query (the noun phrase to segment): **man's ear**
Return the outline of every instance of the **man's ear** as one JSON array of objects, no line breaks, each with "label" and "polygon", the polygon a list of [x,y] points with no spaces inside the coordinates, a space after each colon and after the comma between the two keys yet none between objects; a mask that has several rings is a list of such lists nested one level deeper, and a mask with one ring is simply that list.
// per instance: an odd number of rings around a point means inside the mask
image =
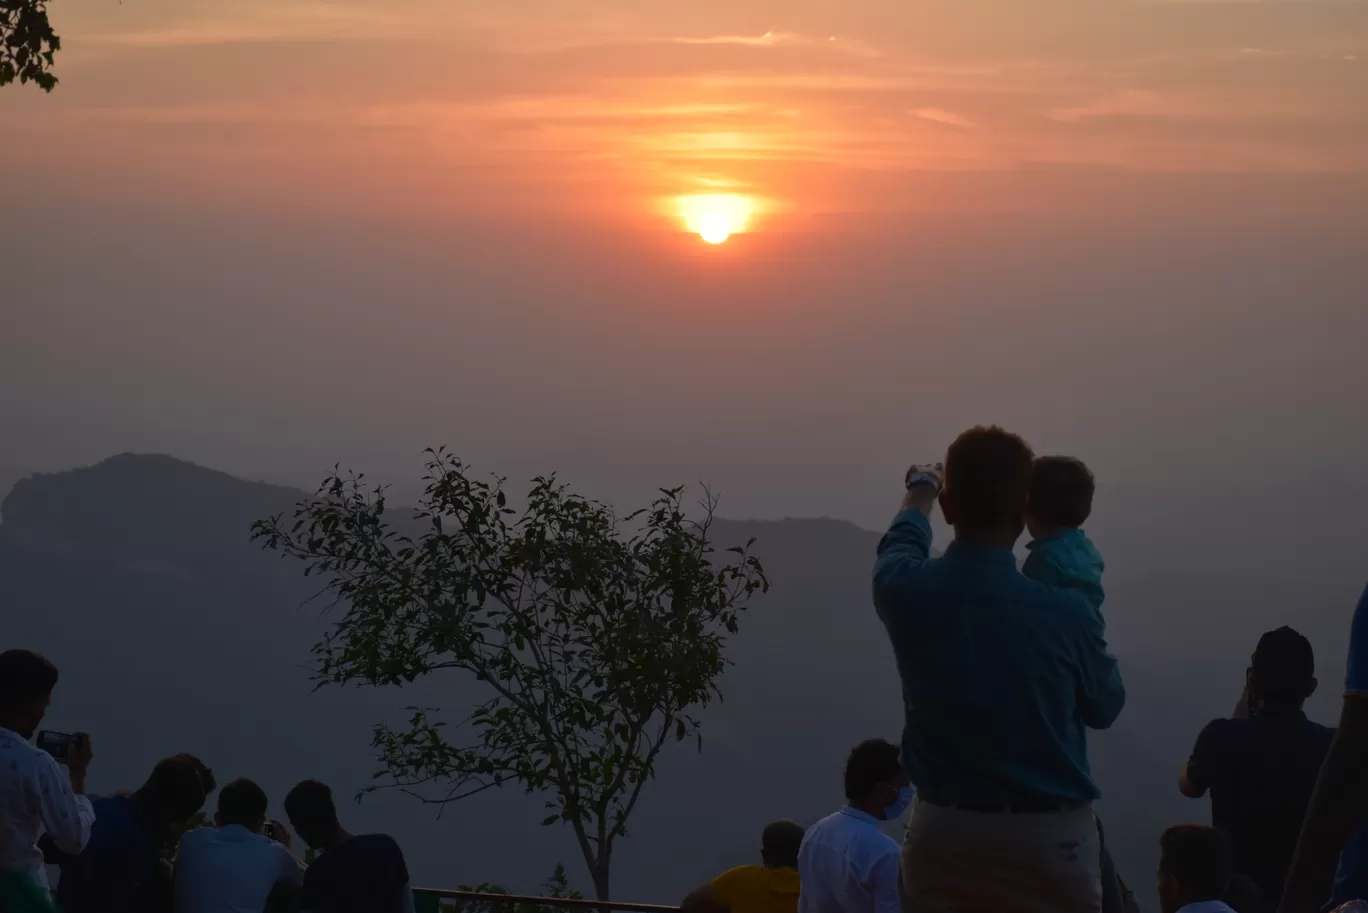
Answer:
[{"label": "man's ear", "polygon": [[943,488],[937,497],[946,522],[949,526],[954,526],[956,513],[954,506],[954,501],[953,497],[948,489]]},{"label": "man's ear", "polygon": [[1314,677],[1312,677],[1309,682],[1307,693],[1308,698],[1315,693],[1318,687],[1318,680]]}]

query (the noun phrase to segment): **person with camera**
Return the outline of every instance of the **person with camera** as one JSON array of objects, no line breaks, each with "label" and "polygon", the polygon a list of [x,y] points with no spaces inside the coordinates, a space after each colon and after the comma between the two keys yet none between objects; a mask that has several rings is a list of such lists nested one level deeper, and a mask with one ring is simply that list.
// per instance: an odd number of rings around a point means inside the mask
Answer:
[{"label": "person with camera", "polygon": [[45,833],[62,852],[79,854],[89,841],[95,813],[85,794],[86,773],[93,756],[89,736],[79,733],[62,739],[61,763],[48,752],[29,744],[49,707],[59,675],[57,668],[45,658],[29,650],[10,650],[0,654],[0,908],[9,913],[31,913],[54,910],[46,876],[44,855],[37,844]]},{"label": "person with camera", "polygon": [[306,872],[302,863],[290,850],[291,834],[279,821],[267,821],[268,799],[262,787],[245,777],[227,784],[220,790],[214,827],[202,827],[183,835],[176,858],[174,878],[175,913],[264,913],[270,904],[289,894],[296,900]]},{"label": "person with camera", "polygon": [[396,840],[385,834],[351,834],[341,826],[330,787],[316,780],[305,780],[291,789],[284,801],[285,812],[299,836],[319,854],[305,874],[298,905],[302,913],[413,913],[414,897],[404,856]]},{"label": "person with camera", "polygon": [[1320,771],[1335,734],[1333,729],[1310,720],[1302,707],[1317,687],[1313,648],[1305,636],[1287,626],[1266,633],[1259,639],[1246,675],[1244,696],[1230,719],[1214,719],[1201,732],[1179,779],[1179,791],[1194,800],[1211,794],[1211,822],[1230,842],[1234,871],[1250,878],[1258,887],[1264,913],[1276,912],[1304,818]]},{"label": "person with camera", "polygon": [[[1092,803],[1101,796],[1089,768],[1085,732],[1110,726],[1124,707],[1125,694],[1116,660],[1107,649],[1104,620],[1093,601],[1077,590],[1052,587],[1027,578],[1019,571],[1013,549],[1026,528],[1035,454],[1020,437],[997,427],[977,427],[962,434],[949,448],[943,466],[916,467],[907,477],[903,505],[878,547],[873,583],[874,606],[889,635],[901,681],[905,716],[902,759],[919,794],[903,845],[901,878],[906,908],[924,913],[957,913],[964,910],[1012,910],[1021,913],[1098,913],[1102,908],[1102,845]],[[942,556],[933,558],[931,516],[937,502],[956,535]]]},{"label": "person with camera", "polygon": [[60,852],[45,837],[42,845],[49,863],[59,865],[61,875],[56,897],[61,913],[171,913],[173,906],[172,877],[169,850],[180,829],[202,809],[207,795],[217,788],[212,771],[197,756],[181,754],[159,760],[145,783],[135,791],[92,798],[96,818],[88,845],[78,856]]}]

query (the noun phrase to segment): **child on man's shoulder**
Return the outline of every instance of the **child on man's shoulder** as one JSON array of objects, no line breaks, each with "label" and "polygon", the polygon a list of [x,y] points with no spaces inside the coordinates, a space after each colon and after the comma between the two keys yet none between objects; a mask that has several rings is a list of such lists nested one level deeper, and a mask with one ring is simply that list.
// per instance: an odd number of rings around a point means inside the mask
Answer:
[{"label": "child on man's shoulder", "polygon": [[1027,547],[1030,553],[1022,568],[1025,575],[1046,585],[1080,590],[1095,608],[1100,608],[1105,598],[1101,580],[1105,565],[1101,555],[1081,528],[1090,515],[1095,487],[1093,474],[1082,461],[1072,457],[1048,456],[1035,459],[1027,515],[1027,527],[1032,538]]}]

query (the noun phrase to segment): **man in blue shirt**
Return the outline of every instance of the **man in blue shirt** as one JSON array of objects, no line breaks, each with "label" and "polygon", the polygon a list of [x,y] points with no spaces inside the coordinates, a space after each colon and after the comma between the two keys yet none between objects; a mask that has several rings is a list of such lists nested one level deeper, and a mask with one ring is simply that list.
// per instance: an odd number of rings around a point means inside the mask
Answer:
[{"label": "man in blue shirt", "polygon": [[144,785],[134,792],[93,798],[96,817],[88,844],[79,855],[64,854],[51,845],[44,845],[46,860],[60,867],[61,877],[57,894],[58,907],[65,913],[170,913],[172,906],[171,873],[165,852],[176,828],[181,827],[202,808],[206,797],[216,786],[211,770],[194,755],[182,754],[160,760]]},{"label": "man in blue shirt", "polygon": [[[902,758],[920,795],[903,848],[902,883],[910,908],[931,913],[978,909],[1082,913],[1101,909],[1100,841],[1091,803],[1100,796],[1087,761],[1085,730],[1111,726],[1126,699],[1117,664],[1106,648],[1102,616],[1082,594],[1029,580],[1018,570],[1012,549],[1024,530],[1035,457],[1023,440],[1000,429],[979,427],[962,434],[948,450],[943,475],[933,468],[912,479],[901,510],[880,544],[874,574],[874,604],[890,636],[902,683],[905,713]],[[929,517],[938,500],[956,536],[941,558],[930,558],[932,534]]]},{"label": "man in blue shirt", "polygon": [[1347,677],[1339,726],[1317,780],[1279,908],[1284,913],[1312,913],[1325,905],[1328,896],[1333,907],[1352,900],[1368,900],[1368,588],[1359,600],[1351,626]]}]

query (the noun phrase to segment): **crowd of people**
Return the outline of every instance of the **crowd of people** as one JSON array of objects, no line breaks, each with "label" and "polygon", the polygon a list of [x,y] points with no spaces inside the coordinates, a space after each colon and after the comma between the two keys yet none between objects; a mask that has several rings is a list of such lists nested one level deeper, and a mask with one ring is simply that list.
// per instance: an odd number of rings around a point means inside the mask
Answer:
[{"label": "crowd of people", "polygon": [[[1091,471],[1077,458],[1036,456],[1021,438],[996,427],[977,427],[955,439],[943,462],[910,469],[901,508],[879,545],[873,576],[873,605],[887,632],[901,680],[905,715],[902,744],[870,739],[850,751],[844,774],[845,806],[807,828],[782,820],[763,829],[760,865],[735,868],[688,894],[682,913],[1135,913],[1140,901],[1117,873],[1093,804],[1102,797],[1089,767],[1086,731],[1111,727],[1125,708],[1125,686],[1105,638],[1103,559],[1082,528],[1090,516],[1095,485]],[[314,858],[308,866],[294,853],[290,828],[267,818],[267,793],[246,778],[222,786],[213,825],[183,830],[218,787],[210,767],[188,753],[166,758],[136,791],[89,799],[84,785],[93,754],[89,737],[77,733],[58,758],[31,743],[51,700],[59,672],[48,660],[28,650],[0,653],[0,913],[52,913],[46,865],[61,869],[54,904],[65,913],[411,913],[414,902],[403,854],[391,837],[347,833],[326,784],[304,780],[284,798],[285,815]],[[1337,731],[1308,720],[1302,705],[1318,686],[1309,640],[1287,626],[1263,635],[1254,651],[1240,700],[1231,716],[1203,728],[1177,783],[1194,800],[1210,794],[1212,827],[1179,824],[1160,835],[1157,896],[1162,913],[1310,913],[1368,902],[1368,589],[1354,616],[1342,714]],[[940,556],[932,556],[931,516],[938,505],[955,536]],[[894,820],[906,823],[901,845],[881,829]],[[1013,549],[1027,530],[1029,558],[1019,567]]]},{"label": "crowd of people", "polygon": [[[73,733],[59,759],[31,743],[49,706],[60,673],[50,661],[28,650],[0,652],[0,913],[272,913],[277,910],[317,913],[413,913],[413,897],[404,857],[396,842],[386,835],[352,835],[342,827],[329,786],[313,780],[301,781],[284,797],[285,816],[314,859],[308,865],[295,854],[290,826],[267,819],[268,796],[258,784],[244,777],[219,787],[211,769],[194,755],[181,754],[158,761],[145,783],[131,792],[95,797],[86,796],[86,775],[94,754],[89,736]],[[185,829],[218,789],[213,825]],[[47,869],[53,864],[60,872],[56,893],[50,890]]]},{"label": "crowd of people", "polygon": [[[889,636],[901,680],[905,715],[901,747],[875,739],[852,750],[845,771],[846,806],[798,835],[798,825],[780,821],[767,828],[763,865],[735,868],[685,898],[683,913],[1132,913],[1140,901],[1118,874],[1093,805],[1101,796],[1089,766],[1085,731],[1112,726],[1124,709],[1126,689],[1105,638],[1103,559],[1082,528],[1091,514],[1095,480],[1085,464],[1071,457],[1037,457],[1022,439],[995,426],[966,431],[949,448],[944,462],[910,469],[900,510],[881,541],[873,574],[873,604]],[[1364,905],[1368,898],[1368,594],[1366,590],[1354,616],[1343,710],[1338,731],[1308,720],[1302,705],[1317,687],[1310,641],[1287,626],[1263,635],[1254,651],[1241,698],[1230,719],[1215,720],[1202,731],[1177,783],[1194,800],[1210,794],[1212,826],[1177,825],[1160,834],[1157,897],[1162,913],[1307,913]],[[955,536],[942,555],[933,557],[931,517],[938,505]],[[880,829],[892,820],[906,823],[901,845]],[[1019,567],[1013,549],[1028,530],[1027,559]]]}]

